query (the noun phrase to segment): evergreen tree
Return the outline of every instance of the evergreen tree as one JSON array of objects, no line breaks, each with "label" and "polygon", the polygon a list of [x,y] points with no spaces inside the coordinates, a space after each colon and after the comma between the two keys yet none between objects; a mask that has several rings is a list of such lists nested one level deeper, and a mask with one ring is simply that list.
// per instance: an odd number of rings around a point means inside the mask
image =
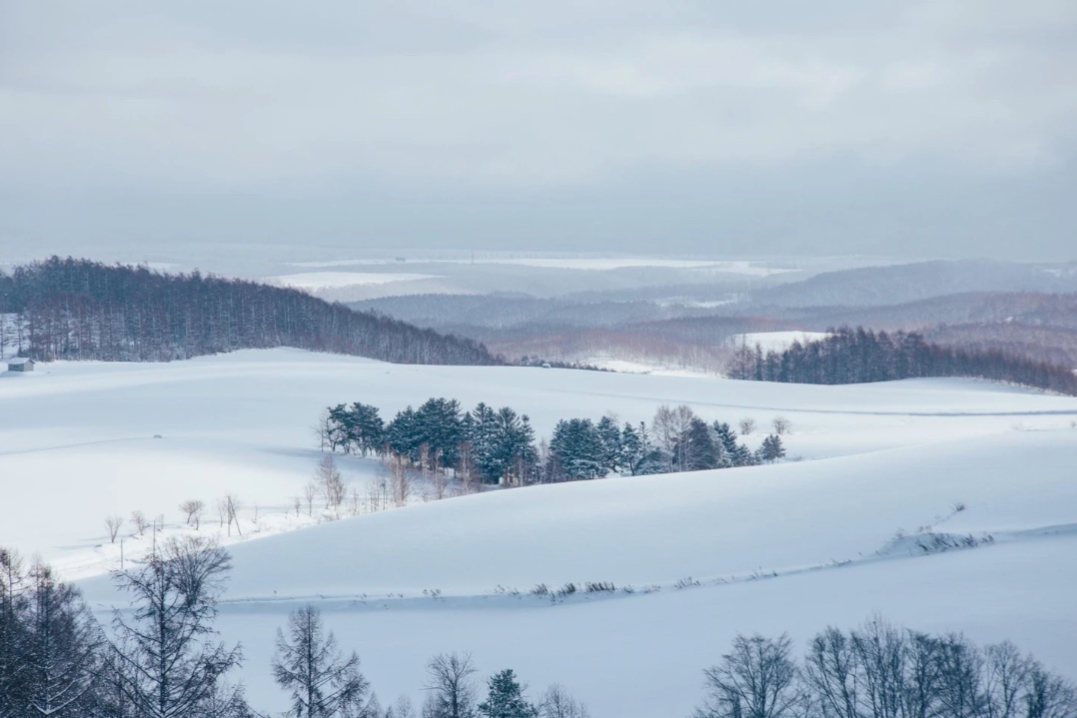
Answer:
[{"label": "evergreen tree", "polygon": [[23,618],[29,602],[28,586],[20,557],[8,549],[0,549],[0,716],[15,716],[17,707],[25,705],[25,695],[27,664],[23,661],[27,630]]},{"label": "evergreen tree", "polygon": [[485,718],[534,718],[538,717],[538,711],[534,706],[527,702],[523,695],[524,687],[520,685],[511,669],[507,669],[492,676],[488,682],[489,692],[486,700],[478,705],[479,714]]},{"label": "evergreen tree", "polygon": [[277,683],[290,694],[291,709],[285,714],[290,718],[375,718],[376,714],[371,704],[366,701],[369,685],[359,670],[359,657],[355,652],[346,657],[338,650],[333,632],[326,635],[319,610],[309,604],[290,613],[288,621],[288,636],[278,628],[275,653],[272,663],[274,677]]},{"label": "evergreen tree", "polygon": [[382,448],[385,442],[385,426],[377,408],[373,406],[355,402],[348,413],[348,429],[347,433],[349,445],[356,451],[365,456],[372,453],[378,453]]},{"label": "evergreen tree", "polygon": [[780,459],[785,457],[786,453],[780,437],[776,435],[770,435],[764,439],[759,451],[759,457],[761,461],[768,463],[773,463]]},{"label": "evergreen tree", "polygon": [[431,398],[417,410],[415,417],[423,437],[422,443],[427,444],[432,458],[436,458],[440,467],[453,466],[458,462],[458,447],[465,437],[459,402],[455,400]]},{"label": "evergreen tree", "polygon": [[713,428],[716,436],[723,448],[725,457],[728,461],[727,465],[735,467],[752,465],[754,461],[751,451],[744,445],[738,442],[735,433],[728,423],[722,422],[715,422]]},{"label": "evergreen tree", "polygon": [[77,718],[91,714],[95,705],[95,694],[100,670],[100,654],[105,643],[97,624],[74,587],[57,581],[48,567],[38,564],[31,571],[30,599],[27,603],[24,620],[26,633],[21,653],[24,715],[47,716],[54,718]]},{"label": "evergreen tree", "polygon": [[556,458],[566,479],[592,479],[605,474],[604,458],[604,448],[599,434],[593,422],[588,419],[559,420],[550,443],[551,454]]},{"label": "evergreen tree", "polygon": [[389,424],[386,430],[386,440],[391,450],[398,455],[403,456],[414,462],[419,461],[420,450],[425,441],[424,431],[415,410],[409,406],[404,410],[399,412]]},{"label": "evergreen tree", "polygon": [[675,452],[675,456],[680,457],[683,463],[676,466],[680,471],[694,471],[718,468],[722,457],[722,451],[721,444],[715,441],[711,428],[701,419],[695,417],[691,419],[687,432],[680,438],[684,445]]},{"label": "evergreen tree", "polygon": [[596,429],[601,447],[601,457],[602,467],[605,473],[616,472],[622,467],[622,432],[613,419],[608,416],[603,416],[596,425]]}]

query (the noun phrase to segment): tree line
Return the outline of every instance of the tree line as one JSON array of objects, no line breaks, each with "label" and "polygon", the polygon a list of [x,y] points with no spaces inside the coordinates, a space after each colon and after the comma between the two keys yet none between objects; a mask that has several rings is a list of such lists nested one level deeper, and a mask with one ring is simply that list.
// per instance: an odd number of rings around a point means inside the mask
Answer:
[{"label": "tree line", "polygon": [[759,346],[738,348],[728,367],[728,375],[735,379],[816,384],[844,384],[874,382],[923,377],[972,377],[1018,384],[1077,396],[1077,375],[1069,368],[1009,355],[996,350],[957,349],[926,342],[919,333],[898,331],[892,334],[859,328],[844,327],[836,330],[831,329],[825,338],[804,343],[796,342],[783,351],[765,351]]},{"label": "tree line", "polygon": [[424,329],[382,315],[354,311],[339,303],[329,303],[298,290],[192,272],[188,274],[169,274],[139,267],[55,257],[15,268],[9,273],[0,272],[0,316],[0,338],[0,348],[13,345],[18,354],[41,360],[167,361],[248,348],[290,347],[374,358],[399,363],[486,365],[500,363],[482,345],[471,340]]},{"label": "tree line", "polygon": [[[110,639],[96,622],[77,589],[59,580],[40,562],[26,572],[15,554],[0,548],[0,717],[18,718],[267,718],[249,705],[243,686],[229,681],[230,674],[244,663],[241,646],[222,642],[215,628],[218,602],[231,564],[227,553],[211,542],[190,538],[165,542],[136,569],[113,573],[117,586],[132,598],[132,609],[114,612]],[[831,626],[813,638],[800,661],[794,655],[789,637],[738,636],[718,663],[704,671],[705,697],[694,718],[1074,718],[1077,714],[1077,687],[1007,642],[980,648],[959,634],[934,635],[897,628],[876,617],[860,628],[846,632]],[[317,608],[307,605],[294,610],[277,633],[271,668],[275,682],[287,697],[286,718],[418,718],[407,696],[383,709],[362,671],[358,653],[341,649]],[[427,662],[421,718],[589,718],[587,708],[556,684],[533,703],[513,669],[502,670],[487,678],[483,697],[470,654],[437,654]]]},{"label": "tree line", "polygon": [[847,632],[831,627],[813,637],[803,658],[797,661],[789,637],[739,636],[719,663],[705,671],[706,700],[695,711],[695,718],[1074,718],[1077,714],[1077,685],[1051,672],[1031,656],[1023,655],[1011,642],[979,647],[960,634],[934,635],[898,628],[877,617],[858,629]]},{"label": "tree line", "polygon": [[[27,571],[16,554],[0,548],[0,718],[269,718],[249,705],[243,686],[229,681],[229,675],[243,664],[243,648],[220,641],[214,623],[231,559],[221,547],[199,538],[164,541],[137,569],[113,573],[115,584],[133,600],[131,611],[114,611],[110,639],[88,609],[78,589],[57,579],[50,568],[38,562]],[[316,608],[308,604],[293,611],[277,634],[271,668],[275,681],[288,698],[287,718],[418,718],[407,697],[383,708],[361,671],[359,655],[341,649]],[[477,671],[468,653],[435,655],[427,664],[420,718],[588,718],[587,709],[559,685],[550,686],[535,704],[527,700],[524,684],[508,669],[489,677],[484,698],[474,678]]]},{"label": "tree line", "polygon": [[[776,461],[786,456],[780,435],[789,431],[789,421],[776,418],[773,433],[754,451],[739,440],[737,431],[724,422],[707,423],[685,405],[659,407],[651,424],[621,424],[611,416],[559,420],[549,441],[537,442],[528,416],[508,407],[497,408],[481,402],[472,411],[463,410],[458,400],[433,397],[414,410],[410,405],[386,423],[377,407],[359,402],[328,407],[317,425],[322,449],[350,454],[383,456],[437,473],[450,470],[464,482],[476,479],[482,483],[516,485],[600,478],[610,474],[637,475],[748,466]],[[754,420],[743,420],[740,435],[749,435],[755,428]]]}]

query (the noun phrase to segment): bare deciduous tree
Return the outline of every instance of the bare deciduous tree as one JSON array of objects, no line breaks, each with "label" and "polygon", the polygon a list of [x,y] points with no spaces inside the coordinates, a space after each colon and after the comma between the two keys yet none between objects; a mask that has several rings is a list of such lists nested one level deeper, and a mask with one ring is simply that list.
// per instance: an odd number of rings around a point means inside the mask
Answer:
[{"label": "bare deciduous tree", "polygon": [[477,693],[472,677],[476,672],[469,653],[459,654],[453,653],[436,655],[427,664],[427,677],[425,685],[428,695],[423,710],[423,718],[474,718]]},{"label": "bare deciduous tree", "polygon": [[308,516],[313,517],[313,508],[314,502],[318,494],[319,488],[316,482],[312,480],[304,486],[304,499],[307,506]]},{"label": "bare deciduous tree", "polygon": [[553,684],[547,688],[539,704],[540,718],[589,718],[590,715],[585,705],[577,701],[560,684]]},{"label": "bare deciduous tree", "polygon": [[774,432],[779,436],[791,433],[792,426],[791,423],[787,418],[779,416],[774,418],[772,424]]},{"label": "bare deciduous tree", "polygon": [[242,532],[238,515],[243,506],[242,502],[239,497],[233,494],[227,494],[224,499],[226,513],[226,517],[228,522],[228,531],[230,536],[232,523],[234,522],[238,533],[242,537]]},{"label": "bare deciduous tree", "polygon": [[205,507],[204,501],[196,500],[187,500],[180,504],[180,509],[186,516],[186,525],[191,526],[193,525],[196,530],[200,528],[200,523]]},{"label": "bare deciduous tree", "polygon": [[741,436],[747,436],[752,434],[756,427],[756,422],[751,417],[747,417],[739,421],[739,431]]},{"label": "bare deciduous tree", "polygon": [[798,672],[791,655],[791,641],[786,635],[772,640],[756,634],[751,637],[737,636],[731,652],[723,656],[719,664],[705,671],[708,694],[704,705],[696,711],[696,718],[793,718],[804,701],[797,680]]},{"label": "bare deciduous tree", "polygon": [[402,457],[391,453],[384,460],[389,474],[391,494],[393,502],[396,507],[405,506],[411,493],[411,479]]},{"label": "bare deciduous tree", "polygon": [[144,513],[136,510],[131,513],[131,520],[134,525],[137,532],[140,537],[143,536],[146,529],[150,524]]},{"label": "bare deciduous tree", "polygon": [[123,518],[118,516],[108,516],[105,521],[111,543],[114,543],[123,524]]},{"label": "bare deciduous tree", "polygon": [[339,518],[340,509],[346,497],[347,490],[342,478],[341,474],[337,468],[332,454],[327,454],[320,460],[315,474],[315,478],[328,510],[332,512],[333,518]]},{"label": "bare deciduous tree", "polygon": [[278,628],[275,654],[272,660],[274,677],[281,688],[289,692],[291,708],[286,715],[292,718],[328,718],[360,716],[372,718],[367,699],[369,684],[359,670],[359,656],[353,652],[348,657],[338,650],[333,632],[325,633],[320,611],[309,604],[290,613],[286,634]]}]

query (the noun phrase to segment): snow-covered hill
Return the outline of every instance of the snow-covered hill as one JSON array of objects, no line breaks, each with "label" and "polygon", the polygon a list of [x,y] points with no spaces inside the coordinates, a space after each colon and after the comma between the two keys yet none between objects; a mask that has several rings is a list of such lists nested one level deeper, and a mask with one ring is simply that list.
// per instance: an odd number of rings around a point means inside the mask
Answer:
[{"label": "snow-covered hill", "polygon": [[[964,630],[981,642],[1009,638],[1065,672],[1077,676],[1077,453],[1077,400],[971,381],[931,380],[848,387],[776,385],[697,378],[512,368],[414,367],[275,349],[163,365],[43,364],[34,375],[0,379],[0,478],[6,486],[0,508],[0,543],[53,560],[72,577],[101,573],[119,558],[105,535],[105,515],[164,514],[169,532],[184,531],[177,507],[183,499],[239,495],[247,505],[246,541],[232,545],[235,568],[220,623],[227,639],[243,641],[248,661],[242,674],[255,704],[271,709],[282,702],[268,675],[273,632],[298,601],[317,601],[343,645],[360,651],[369,678],[383,700],[403,692],[419,698],[424,660],[437,651],[471,650],[484,673],[511,666],[535,687],[561,680],[599,716],[684,716],[699,697],[701,669],[716,661],[736,632],[788,632],[801,641],[829,623],[849,627],[877,612],[924,630]],[[752,417],[763,427],[780,414],[793,423],[788,455],[802,459],[772,466],[495,491],[294,529],[313,522],[288,516],[291,498],[311,476],[318,454],[310,427],[327,404],[363,400],[390,413],[433,395],[508,405],[529,414],[541,436],[560,418],[616,412],[623,421],[649,420],[658,404],[685,402],[707,420]],[[529,595],[538,583],[557,590],[566,583],[611,582],[618,590],[551,599]],[[116,601],[106,578],[83,580],[88,598],[102,611]],[[346,479],[360,485],[376,470],[372,461],[342,460]],[[219,530],[211,515],[201,531]]]}]

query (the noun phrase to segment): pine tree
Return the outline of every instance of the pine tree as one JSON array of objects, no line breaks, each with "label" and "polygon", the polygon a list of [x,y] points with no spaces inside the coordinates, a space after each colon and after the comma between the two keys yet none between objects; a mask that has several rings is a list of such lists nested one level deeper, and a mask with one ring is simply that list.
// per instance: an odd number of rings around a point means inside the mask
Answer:
[{"label": "pine tree", "polygon": [[698,418],[692,418],[687,431],[681,438],[680,443],[684,446],[679,446],[675,454],[684,463],[679,463],[677,468],[682,471],[694,471],[718,468],[722,453],[721,445],[715,441],[711,428],[702,420]]},{"label": "pine tree", "polygon": [[724,454],[728,461],[728,465],[733,467],[748,466],[754,463],[751,451],[744,445],[738,442],[734,431],[728,423],[720,422],[715,422],[713,426],[716,436],[724,450]]},{"label": "pine tree", "polygon": [[602,467],[605,473],[616,472],[622,467],[622,434],[620,429],[612,418],[608,416],[603,416],[596,425],[596,429],[602,452],[601,457]]},{"label": "pine tree", "polygon": [[760,460],[767,463],[773,463],[778,460],[785,457],[786,453],[780,437],[776,435],[770,435],[764,439],[759,452]]},{"label": "pine tree", "polygon": [[38,564],[31,571],[30,597],[25,615],[26,633],[22,655],[25,711],[27,715],[49,716],[55,718],[77,718],[90,714],[95,704],[95,693],[99,676],[101,653],[105,643],[97,624],[74,587],[57,581],[48,567]]},{"label": "pine tree", "polygon": [[507,669],[496,674],[489,679],[488,684],[489,690],[487,699],[478,706],[479,713],[486,718],[537,718],[538,710],[524,699],[523,695],[524,687],[518,683],[512,669]]}]

